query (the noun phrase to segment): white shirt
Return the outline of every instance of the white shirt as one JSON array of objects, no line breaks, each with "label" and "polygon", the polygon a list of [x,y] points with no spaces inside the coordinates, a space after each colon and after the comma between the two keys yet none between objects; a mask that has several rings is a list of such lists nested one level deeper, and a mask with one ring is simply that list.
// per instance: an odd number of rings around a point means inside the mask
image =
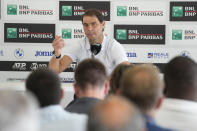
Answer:
[{"label": "white shirt", "polygon": [[[116,66],[121,63],[125,61],[128,61],[128,59],[126,56],[125,50],[124,49],[121,44],[116,41],[115,39],[111,39],[108,37],[104,35],[102,44],[100,45],[102,46],[101,51],[94,57],[97,59],[101,61],[106,67],[108,75],[111,74],[111,73]],[[85,59],[93,57],[90,49],[90,45],[89,41],[87,37],[86,36],[83,40],[76,44],[73,44],[69,47],[65,49],[65,55],[69,56],[72,60],[74,62],[80,62]]]},{"label": "white shirt", "polygon": [[54,106],[50,106],[43,108],[40,109],[40,131],[86,131],[87,117],[86,115],[77,114],[68,112],[64,110],[61,106],[57,105],[52,105]]},{"label": "white shirt", "polygon": [[158,111],[156,115],[155,119],[158,124],[163,126],[169,128],[176,130],[183,131],[197,131],[197,102],[190,101],[178,99],[175,99],[165,98],[163,103],[161,107]]}]

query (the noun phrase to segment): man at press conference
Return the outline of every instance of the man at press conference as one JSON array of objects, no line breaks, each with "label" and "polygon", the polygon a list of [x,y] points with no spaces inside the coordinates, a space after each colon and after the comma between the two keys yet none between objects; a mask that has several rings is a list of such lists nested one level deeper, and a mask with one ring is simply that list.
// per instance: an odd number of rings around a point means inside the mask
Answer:
[{"label": "man at press conference", "polygon": [[90,58],[95,58],[101,61],[106,67],[108,75],[109,75],[116,66],[121,63],[124,64],[129,64],[125,51],[121,44],[116,41],[116,40],[105,35],[103,33],[105,26],[105,21],[103,16],[101,12],[96,9],[88,9],[82,17],[82,21],[83,27],[86,37],[83,39],[78,43],[72,43],[72,44],[71,48],[67,48],[63,51],[65,55],[61,58],[62,49],[63,49],[65,44],[63,38],[62,40],[61,36],[56,36],[52,44],[52,45],[54,49],[53,54],[54,54],[49,63],[49,68],[58,73],[60,73],[66,69],[72,62],[76,62],[78,63],[85,59]]}]

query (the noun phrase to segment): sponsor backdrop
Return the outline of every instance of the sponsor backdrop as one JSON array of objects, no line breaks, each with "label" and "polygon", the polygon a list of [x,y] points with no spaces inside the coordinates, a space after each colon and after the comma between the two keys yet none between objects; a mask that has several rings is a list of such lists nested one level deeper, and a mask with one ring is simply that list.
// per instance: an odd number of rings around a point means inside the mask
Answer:
[{"label": "sponsor backdrop", "polygon": [[[197,61],[197,24],[197,1],[193,0],[112,0],[102,0],[100,1],[94,0],[17,0],[0,0],[0,66],[0,81],[24,81],[28,74],[32,71],[38,68],[47,68],[49,60],[52,56],[53,49],[51,43],[56,35],[61,35],[66,44],[65,48],[67,48],[85,37],[81,21],[81,17],[88,8],[96,8],[100,10],[104,16],[106,23],[104,34],[114,38],[123,45],[126,51],[126,55],[131,63],[152,63],[159,67],[162,71],[166,63],[175,56],[180,55],[192,58]],[[77,65],[78,64],[74,62],[69,68],[60,74],[62,82],[73,82],[73,72]]]}]

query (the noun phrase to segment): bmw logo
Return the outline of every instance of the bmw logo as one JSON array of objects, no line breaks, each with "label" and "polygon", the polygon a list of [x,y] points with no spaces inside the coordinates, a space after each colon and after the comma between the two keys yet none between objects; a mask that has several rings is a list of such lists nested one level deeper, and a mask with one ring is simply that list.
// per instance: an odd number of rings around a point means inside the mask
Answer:
[{"label": "bmw logo", "polygon": [[24,57],[24,53],[23,49],[19,48],[17,48],[14,52],[14,56],[19,59],[23,58]]}]

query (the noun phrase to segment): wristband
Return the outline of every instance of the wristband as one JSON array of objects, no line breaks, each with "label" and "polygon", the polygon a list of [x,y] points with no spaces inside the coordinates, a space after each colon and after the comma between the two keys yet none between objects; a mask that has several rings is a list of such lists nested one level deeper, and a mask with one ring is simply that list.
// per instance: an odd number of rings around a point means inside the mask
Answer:
[{"label": "wristband", "polygon": [[52,52],[54,58],[57,59],[61,58],[61,54],[58,56],[55,55],[55,51]]}]

